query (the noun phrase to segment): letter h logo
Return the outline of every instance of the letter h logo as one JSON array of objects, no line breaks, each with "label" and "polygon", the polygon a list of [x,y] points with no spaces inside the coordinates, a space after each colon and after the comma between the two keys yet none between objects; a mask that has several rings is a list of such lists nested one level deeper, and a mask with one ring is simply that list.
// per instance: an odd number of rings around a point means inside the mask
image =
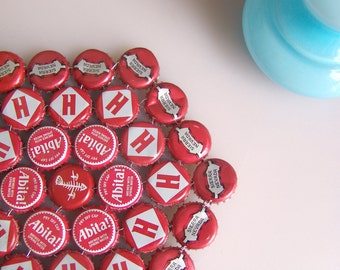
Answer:
[{"label": "letter h logo", "polygon": [[3,229],[0,223],[0,238],[4,236],[7,232],[4,228]]},{"label": "letter h logo", "polygon": [[0,158],[3,159],[4,159],[11,148],[9,148],[11,147],[1,142],[0,143]]},{"label": "letter h logo", "polygon": [[9,239],[9,235],[11,222],[7,220],[0,220],[0,252],[6,252],[7,250],[8,244],[11,239]]},{"label": "letter h logo", "polygon": [[159,218],[153,208],[151,208],[133,217],[129,218],[126,222],[130,233],[137,248],[141,248],[155,242],[165,237],[165,232],[163,228]]},{"label": "letter h logo", "polygon": [[62,97],[62,103],[63,101],[62,108],[62,114],[65,115],[75,115],[76,113],[76,95],[74,94],[63,94]]},{"label": "letter h logo", "polygon": [[132,142],[130,143],[130,147],[131,146],[135,149],[137,153],[141,153],[144,149],[150,145],[155,139],[149,132],[146,128],[143,133]]},{"label": "letter h logo", "polygon": [[129,100],[129,99],[120,92],[117,92],[117,95],[106,105],[105,109],[111,112],[111,114],[116,115],[123,107]]},{"label": "letter h logo", "polygon": [[16,114],[17,119],[20,119],[24,117],[28,117],[29,115],[29,111],[27,102],[25,96],[20,96],[20,97],[12,99],[13,104]]},{"label": "letter h logo", "polygon": [[157,174],[157,178],[156,187],[162,188],[175,189],[179,189],[180,187],[180,175],[173,175],[161,174]]},{"label": "letter h logo", "polygon": [[75,263],[70,263],[72,264],[67,265],[69,264],[64,264],[60,267],[62,267],[62,270],[76,270],[77,268]]},{"label": "letter h logo", "polygon": [[150,222],[144,220],[139,218],[137,218],[134,226],[132,230],[132,232],[136,232],[151,238],[155,238],[156,234],[157,231],[159,226]]},{"label": "letter h logo", "polygon": [[158,141],[158,129],[156,128],[133,127],[130,127],[128,133],[128,152],[127,152],[129,156],[152,157],[156,155],[157,155]]},{"label": "letter h logo", "polygon": [[128,270],[128,267],[126,261],[121,261],[123,262],[113,264],[112,266],[113,270]]}]

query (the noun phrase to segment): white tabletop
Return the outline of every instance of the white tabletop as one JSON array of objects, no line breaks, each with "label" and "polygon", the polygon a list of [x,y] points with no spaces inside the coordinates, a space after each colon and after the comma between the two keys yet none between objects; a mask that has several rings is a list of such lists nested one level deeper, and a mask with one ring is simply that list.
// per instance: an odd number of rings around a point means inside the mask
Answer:
[{"label": "white tabletop", "polygon": [[300,96],[285,90],[268,79],[253,62],[246,48],[243,38],[241,20],[244,0],[208,1],[158,1],[154,0],[136,1],[129,0],[119,1],[108,0],[102,1],[79,0],[75,1],[45,1],[41,0],[21,1],[2,0],[1,5],[0,50],[9,50],[21,56],[27,64],[33,55],[43,50],[52,49],[58,51],[72,61],[82,51],[89,48],[95,48],[106,52],[116,60],[127,49],[139,46],[148,48],[156,55],[161,67],[160,80],[174,83],[181,87],[188,96],[189,110],[186,118],[201,121],[211,132],[213,144],[209,157],[223,158],[233,165],[237,172],[239,181],[237,190],[231,201],[211,207],[219,222],[218,234],[212,245],[202,250],[189,251],[198,270],[213,269],[249,270],[253,269],[298,270],[340,269],[340,99],[317,99]]}]

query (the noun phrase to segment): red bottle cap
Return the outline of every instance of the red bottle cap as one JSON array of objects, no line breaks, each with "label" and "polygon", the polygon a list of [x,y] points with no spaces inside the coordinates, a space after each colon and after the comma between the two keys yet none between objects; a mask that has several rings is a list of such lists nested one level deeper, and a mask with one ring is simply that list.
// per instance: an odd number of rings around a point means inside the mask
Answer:
[{"label": "red bottle cap", "polygon": [[200,203],[188,203],[179,208],[175,214],[172,221],[172,230],[175,237],[180,244],[190,249],[200,249],[205,247],[211,244],[215,237],[217,233],[218,227],[217,221],[215,216],[211,210]]},{"label": "red bottle cap", "polygon": [[22,143],[21,139],[19,135],[12,131],[0,128],[0,172],[2,172],[10,169],[18,163],[19,163],[22,157]]},{"label": "red bottle cap", "polygon": [[114,63],[110,56],[104,52],[94,49],[90,49],[85,51],[78,55],[73,64],[73,76],[76,81],[85,88],[89,90],[97,90],[109,84],[112,80],[114,76]]},{"label": "red bottle cap", "polygon": [[100,125],[91,125],[81,130],[78,134],[75,140],[75,153],[78,159],[86,166],[92,169],[98,169],[102,168],[112,162],[115,158],[118,152],[118,139],[114,131],[113,131],[107,127]]},{"label": "red bottle cap", "polygon": [[43,270],[43,268],[39,261],[31,256],[27,256],[23,254],[16,254],[7,259],[6,260],[1,266],[1,270],[14,270],[12,269],[21,270]]},{"label": "red bottle cap", "polygon": [[169,138],[168,143],[169,150],[174,157],[184,163],[189,164],[197,163],[208,155],[211,147],[211,138],[209,132],[205,126],[198,122],[190,120],[186,120],[175,126],[170,130],[168,137]]},{"label": "red bottle cap", "polygon": [[25,66],[23,60],[17,55],[10,52],[4,51],[0,51],[0,92],[7,92],[15,88],[19,87],[23,84],[25,77]]},{"label": "red bottle cap", "polygon": [[131,209],[127,212],[125,216],[122,224],[124,230],[124,234],[126,242],[133,248],[140,252],[151,252],[162,246],[168,238],[169,230],[169,226],[167,218],[165,214],[159,209],[147,204],[139,204],[139,205]]},{"label": "red bottle cap", "polygon": [[77,216],[74,222],[73,227],[73,238],[78,247],[82,250],[88,254],[95,255],[103,254],[112,248],[117,244],[118,236],[118,230],[119,232],[116,216],[112,213],[108,213],[102,210],[98,209],[90,209],[83,212]]},{"label": "red bottle cap", "polygon": [[49,210],[41,210],[36,212],[29,216],[24,225],[23,230],[23,240],[26,245],[31,251],[37,255],[44,257],[50,256],[62,250],[67,244],[69,240],[68,228],[68,224],[66,218],[56,213]]},{"label": "red bottle cap", "polygon": [[225,201],[231,197],[235,190],[237,185],[237,176],[235,171],[231,165],[227,162],[223,160],[219,159],[208,159],[199,164],[196,168],[194,172],[193,179],[195,192],[204,200],[213,203],[217,203]]},{"label": "red bottle cap", "polygon": [[90,95],[85,91],[79,88],[73,87],[66,87],[56,92],[51,98],[49,108],[49,113],[53,121],[61,126],[65,128],[73,129],[77,128],[87,122],[92,113],[92,100]]},{"label": "red bottle cap", "polygon": [[179,248],[173,247],[168,247],[170,248],[165,248],[156,252],[152,257],[150,263],[149,261],[148,270],[164,270],[175,269],[182,270],[180,269],[191,270],[195,270],[194,262],[188,254],[188,253],[183,250]]},{"label": "red bottle cap", "polygon": [[127,250],[119,249],[105,256],[100,265],[99,270],[125,269],[126,270],[145,270],[145,266],[143,261],[139,255],[135,253],[134,253]]},{"label": "red bottle cap", "polygon": [[44,170],[49,170],[54,169],[59,166],[65,163],[69,159],[70,155],[70,141],[69,137],[65,131],[60,128],[51,126],[44,126],[37,129],[32,133],[27,142],[27,149],[28,155],[30,159],[35,165]]},{"label": "red bottle cap", "polygon": [[123,133],[121,139],[121,151],[127,160],[141,166],[146,166],[151,164],[155,162],[160,158],[164,151],[165,147],[165,138],[163,133],[161,129],[157,126],[153,124],[146,122],[137,122],[130,125]]},{"label": "red bottle cap", "polygon": [[113,128],[118,128],[126,125],[130,123],[137,117],[139,110],[139,101],[135,93],[123,87],[119,86],[112,86],[114,87],[109,87],[106,91],[102,92],[98,98],[96,104],[96,113],[99,119],[104,123],[109,126]]},{"label": "red bottle cap", "polygon": [[151,198],[156,202],[162,205],[166,206],[170,206],[182,202],[186,199],[189,194],[191,187],[191,177],[186,168],[175,162],[167,161],[154,165],[148,174],[147,179],[146,186],[146,190]]},{"label": "red bottle cap", "polygon": [[31,60],[27,68],[28,77],[32,85],[41,90],[49,91],[50,90],[54,90],[64,85],[68,79],[70,74],[68,62],[66,58],[58,52],[50,50],[46,50],[39,53],[34,56]]},{"label": "red bottle cap", "polygon": [[13,210],[18,213],[24,213],[33,209],[39,206],[44,200],[46,195],[45,188],[45,180],[42,175],[33,169],[28,167],[20,167],[10,171],[3,179],[1,185],[1,197],[7,206]]},{"label": "red bottle cap", "polygon": [[137,171],[127,166],[123,165],[114,165],[103,172],[100,177],[98,183],[98,192],[101,199],[111,208],[118,211],[127,209],[138,202],[142,195],[143,188],[141,178]]},{"label": "red bottle cap", "polygon": [[80,253],[81,252],[68,250],[62,252],[55,257],[49,266],[49,270],[69,270],[67,269],[74,270],[95,270],[94,265],[90,258],[84,254]]},{"label": "red bottle cap", "polygon": [[169,83],[161,83],[152,87],[148,93],[147,98],[145,105],[146,111],[159,123],[168,125],[180,122],[185,116],[187,112],[188,108],[188,101],[186,96],[184,92],[177,86],[173,84]]},{"label": "red bottle cap", "polygon": [[139,89],[148,87],[155,82],[156,82],[159,76],[159,65],[157,60],[153,53],[147,49],[143,48],[135,48],[127,51],[123,54],[119,61],[118,68],[118,74],[121,81],[126,84],[133,88]]},{"label": "red bottle cap", "polygon": [[2,212],[0,212],[0,258],[5,256],[5,255],[9,254],[15,249],[18,244],[19,240],[19,227],[17,222],[13,216]]},{"label": "red bottle cap", "polygon": [[8,125],[12,126],[13,129],[22,130],[28,130],[33,127],[38,125],[43,119],[45,114],[45,103],[41,95],[33,90],[24,88],[20,88],[13,91],[7,95],[3,101],[2,106],[2,114],[3,118]]},{"label": "red bottle cap", "polygon": [[80,166],[72,164],[68,164],[61,167],[55,171],[50,179],[49,184],[49,194],[52,201],[66,210],[73,210],[81,207],[89,203],[93,196],[94,180],[92,174],[88,171],[85,170]]}]

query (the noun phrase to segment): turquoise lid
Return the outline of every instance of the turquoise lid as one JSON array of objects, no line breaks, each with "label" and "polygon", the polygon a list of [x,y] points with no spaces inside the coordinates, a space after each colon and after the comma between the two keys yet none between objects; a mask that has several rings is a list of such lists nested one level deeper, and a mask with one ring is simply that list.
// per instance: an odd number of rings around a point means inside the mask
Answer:
[{"label": "turquoise lid", "polygon": [[271,79],[287,89],[302,95],[317,97],[340,97],[340,19],[334,15],[334,9],[338,10],[339,3],[334,4],[332,0],[322,2],[314,0],[246,0],[243,12],[243,30],[246,43],[251,55],[256,63]]}]

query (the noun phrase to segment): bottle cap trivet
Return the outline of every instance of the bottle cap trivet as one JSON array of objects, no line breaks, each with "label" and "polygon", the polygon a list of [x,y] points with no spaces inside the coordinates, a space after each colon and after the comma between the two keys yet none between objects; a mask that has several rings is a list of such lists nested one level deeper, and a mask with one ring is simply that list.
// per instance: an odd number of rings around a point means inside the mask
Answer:
[{"label": "bottle cap trivet", "polygon": [[165,148],[165,139],[164,135],[162,131],[158,126],[148,122],[135,122],[125,129],[121,137],[121,151],[125,158],[129,161],[137,165],[142,166],[146,166],[152,164],[158,160],[164,152]]},{"label": "bottle cap trivet", "polygon": [[154,165],[149,172],[147,177],[146,186],[146,190],[151,198],[156,202],[162,205],[166,206],[170,206],[184,201],[187,197],[191,189],[191,177],[186,168],[178,163],[171,161],[166,161]]},{"label": "bottle cap trivet", "polygon": [[139,255],[130,251],[122,249],[118,249],[113,252],[106,255],[102,261],[100,265],[99,270],[132,270],[145,270],[145,266],[143,261]]},{"label": "bottle cap trivet", "polygon": [[15,165],[19,163],[22,158],[22,142],[20,136],[16,133],[12,131],[6,129],[0,128],[0,172],[8,170],[15,166]]},{"label": "bottle cap trivet", "polygon": [[32,210],[42,204],[46,196],[45,187],[45,180],[42,174],[39,173],[33,169],[28,167],[19,167],[12,170],[3,178],[1,185],[1,198],[9,208],[18,213],[24,213]]},{"label": "bottle cap trivet", "polygon": [[98,169],[102,168],[112,162],[115,158],[118,152],[118,139],[116,133],[108,127],[101,125],[90,125],[81,130],[76,137],[74,144],[75,154],[76,156],[82,164],[91,169]]},{"label": "bottle cap trivet", "polygon": [[113,213],[109,213],[103,210],[99,209],[88,209],[79,214],[76,218],[73,225],[73,238],[77,246],[83,251],[88,254],[95,255],[103,254],[112,248],[117,244],[118,236],[119,236],[118,231],[119,231],[116,217]]},{"label": "bottle cap trivet", "polygon": [[202,204],[193,202],[194,203],[188,203],[180,207],[175,214],[172,221],[172,230],[174,235],[177,240],[182,246],[185,246],[189,249],[200,249],[205,247],[211,244],[215,238],[216,234],[217,234],[218,226],[216,218],[212,211],[209,208]]},{"label": "bottle cap trivet", "polygon": [[12,255],[9,259],[8,257],[1,266],[1,269],[4,270],[43,270],[43,268],[38,259],[33,258],[35,257],[25,255],[23,254],[14,254],[16,255]]},{"label": "bottle cap trivet", "polygon": [[97,100],[96,105],[96,113],[101,122],[113,128],[117,128],[122,127],[132,122],[137,116],[139,112],[139,102],[138,98],[135,93],[121,86],[110,86],[104,91],[100,94]]},{"label": "bottle cap trivet", "polygon": [[95,269],[93,263],[90,258],[86,255],[74,250],[66,250],[57,255],[52,261],[49,267],[49,270],[93,270]]},{"label": "bottle cap trivet", "polygon": [[32,85],[41,90],[47,91],[54,90],[64,85],[68,79],[70,74],[69,65],[67,59],[63,55],[58,52],[50,50],[46,50],[38,53],[31,59],[27,67],[28,78]]},{"label": "bottle cap trivet", "polygon": [[25,77],[25,66],[23,60],[17,55],[11,52],[4,51],[0,51],[0,92],[7,92],[18,87],[19,87],[23,84]]},{"label": "bottle cap trivet", "polygon": [[147,99],[145,104],[145,108],[148,113],[159,123],[168,125],[180,122],[185,116],[187,112],[188,108],[188,103],[187,98],[184,92],[177,86],[171,83],[163,82],[152,87],[149,91],[147,95]]},{"label": "bottle cap trivet", "polygon": [[51,126],[44,126],[37,129],[32,133],[27,142],[27,149],[28,155],[31,161],[39,168],[45,170],[49,170],[54,169],[68,161],[71,152],[70,147],[70,139],[67,133],[62,129],[57,127]]},{"label": "bottle cap trivet", "polygon": [[170,247],[159,250],[152,257],[150,263],[149,261],[148,270],[168,270],[173,269],[184,270],[195,270],[195,267],[193,261],[186,251],[176,247]]},{"label": "bottle cap trivet", "polygon": [[30,89],[24,88],[19,88],[9,93],[4,99],[2,103],[2,116],[6,123],[14,129],[24,131],[28,130],[38,125],[43,119],[45,115],[45,104],[44,100],[41,95],[37,92]]},{"label": "bottle cap trivet", "polygon": [[19,227],[16,219],[12,215],[4,213],[5,212],[0,212],[0,258],[5,256],[5,255],[9,254],[15,249],[18,244],[19,240]]},{"label": "bottle cap trivet", "polygon": [[192,164],[198,162],[207,156],[210,150],[211,146],[211,139],[210,134],[208,130],[204,125],[197,121],[191,120],[185,120],[172,128],[169,133],[168,138],[168,146],[171,153],[176,159],[181,161],[186,164]]},{"label": "bottle cap trivet", "polygon": [[[194,269],[194,265],[189,256],[191,249],[204,248],[212,242],[217,232],[216,218],[209,207],[214,203],[218,204],[230,198],[236,186],[236,173],[229,164],[221,159],[207,157],[211,147],[211,137],[206,127],[199,122],[185,119],[188,108],[188,101],[184,92],[176,84],[158,81],[159,65],[153,53],[147,49],[140,47],[127,50],[116,62],[103,52],[95,49],[86,50],[79,54],[70,67],[64,57],[57,52],[49,50],[36,54],[31,60],[27,69],[27,82],[24,82],[25,66],[21,59],[5,52],[0,52],[0,92],[9,92],[2,94],[2,123],[8,127],[0,128],[0,172],[5,171],[0,187],[2,199],[1,207],[9,214],[13,211],[18,218],[16,232],[22,230],[21,244],[15,239],[15,253],[39,256],[43,267],[55,269],[124,269],[145,270],[148,261],[150,270]],[[170,248],[171,241],[166,242],[170,231],[179,244]],[[44,180],[39,184],[39,177],[48,176],[47,200]],[[34,269],[28,261],[13,267]],[[6,246],[1,243],[14,238],[0,236],[0,248]],[[187,197],[194,192],[196,202],[188,203]],[[68,221],[72,226],[72,240],[69,234]],[[0,264],[6,262],[8,258],[0,258]],[[167,218],[173,215],[172,224]],[[27,152],[22,156],[23,146]],[[68,79],[70,71],[74,77]],[[142,192],[144,183],[146,192]],[[113,80],[116,71],[117,79]]]},{"label": "bottle cap trivet", "polygon": [[82,125],[86,123],[92,113],[92,101],[91,97],[87,92],[82,89],[75,87],[65,87],[54,93],[55,94],[51,97],[50,104],[48,110],[51,117],[54,122],[64,128],[73,129],[77,128]]},{"label": "bottle cap trivet", "polygon": [[234,192],[236,188],[237,182],[237,176],[235,171],[231,165],[227,162],[223,160],[219,159],[206,159],[197,166],[194,172],[193,178],[194,188],[195,191],[199,197],[208,202],[217,203],[225,201],[231,197]]},{"label": "bottle cap trivet", "polygon": [[53,212],[50,210],[39,210],[28,217],[24,225],[23,230],[23,240],[28,249],[35,254],[39,256],[46,257],[53,255],[57,253],[63,249],[69,242],[68,223],[66,217],[65,217],[58,213]]},{"label": "bottle cap trivet", "polygon": [[142,195],[143,187],[141,178],[137,171],[125,165],[117,165],[112,166],[104,171],[101,175],[98,181],[98,187],[97,187],[99,196],[102,200],[107,205],[114,210],[120,211],[129,208],[138,202]]},{"label": "bottle cap trivet", "polygon": [[165,214],[159,209],[151,205],[142,203],[129,210],[125,216],[123,220],[123,230],[126,242],[134,249],[140,252],[151,252],[155,250],[163,245],[167,239],[169,234],[169,226],[167,218]]},{"label": "bottle cap trivet", "polygon": [[118,71],[118,75],[121,81],[131,87],[137,89],[147,88],[157,81],[159,74],[159,66],[158,62],[156,58],[152,52],[145,48],[134,48],[125,52],[121,57],[119,61],[117,71]]},{"label": "bottle cap trivet", "polygon": [[55,204],[61,207],[66,210],[73,210],[82,207],[91,201],[93,196],[94,180],[92,174],[78,165],[72,164],[66,164],[56,170],[53,174],[49,180],[49,187],[48,191],[51,199]]},{"label": "bottle cap trivet", "polygon": [[84,51],[77,56],[73,63],[73,76],[80,86],[82,86],[86,89],[91,90],[97,90],[107,85],[112,81],[114,74],[114,63],[110,56],[104,52],[99,50],[94,49],[90,49]]}]

